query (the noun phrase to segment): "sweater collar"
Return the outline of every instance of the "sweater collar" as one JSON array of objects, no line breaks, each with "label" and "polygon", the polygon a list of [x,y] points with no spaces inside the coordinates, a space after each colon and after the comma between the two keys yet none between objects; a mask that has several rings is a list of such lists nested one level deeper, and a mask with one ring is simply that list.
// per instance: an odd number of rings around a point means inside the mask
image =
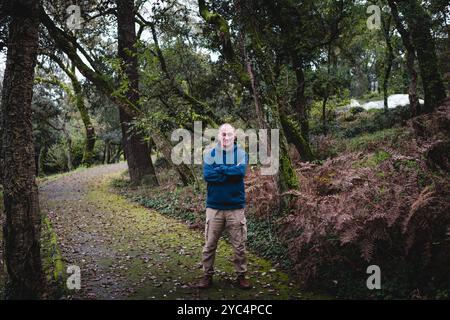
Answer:
[{"label": "sweater collar", "polygon": [[229,152],[234,151],[232,152],[236,151],[237,147],[237,144],[235,143],[233,144],[233,148],[228,150],[223,149],[220,143],[217,143],[216,149],[219,153],[221,150],[224,154],[225,153]]}]

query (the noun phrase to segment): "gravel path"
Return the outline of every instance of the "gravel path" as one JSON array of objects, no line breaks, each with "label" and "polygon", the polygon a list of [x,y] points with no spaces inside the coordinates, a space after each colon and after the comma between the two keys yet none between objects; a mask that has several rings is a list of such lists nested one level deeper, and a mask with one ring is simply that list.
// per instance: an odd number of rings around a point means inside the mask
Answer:
[{"label": "gravel path", "polygon": [[247,291],[242,291],[234,286],[233,266],[231,262],[232,250],[229,244],[223,241],[219,244],[216,266],[217,275],[213,287],[205,291],[191,289],[186,284],[202,275],[200,259],[203,242],[203,236],[200,232],[191,230],[184,224],[128,201],[111,190],[109,184],[114,177],[118,177],[127,167],[125,163],[99,166],[70,173],[41,184],[40,189],[41,208],[50,217],[57,236],[65,264],[79,266],[81,270],[81,290],[71,290],[66,298],[71,299],[291,299],[306,298],[290,280],[287,275],[275,269],[271,263],[252,254],[248,254],[250,277],[255,287]]}]

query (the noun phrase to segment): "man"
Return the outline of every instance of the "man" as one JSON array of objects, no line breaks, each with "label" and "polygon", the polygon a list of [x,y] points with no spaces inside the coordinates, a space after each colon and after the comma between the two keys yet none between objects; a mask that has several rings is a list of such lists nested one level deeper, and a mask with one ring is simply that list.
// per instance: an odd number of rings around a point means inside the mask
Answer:
[{"label": "man", "polygon": [[234,263],[237,274],[237,285],[243,289],[248,289],[252,286],[245,276],[247,269],[245,253],[245,243],[247,236],[246,218],[244,213],[245,207],[245,193],[244,178],[248,161],[247,153],[235,144],[235,129],[227,123],[220,126],[218,136],[219,143],[212,149],[206,152],[204,158],[204,178],[207,183],[206,217],[205,232],[205,243],[202,253],[202,260],[204,276],[194,287],[202,289],[209,288],[212,284],[212,279],[214,272],[214,263],[217,246],[221,234],[225,229],[229,234],[231,243],[234,249]]}]

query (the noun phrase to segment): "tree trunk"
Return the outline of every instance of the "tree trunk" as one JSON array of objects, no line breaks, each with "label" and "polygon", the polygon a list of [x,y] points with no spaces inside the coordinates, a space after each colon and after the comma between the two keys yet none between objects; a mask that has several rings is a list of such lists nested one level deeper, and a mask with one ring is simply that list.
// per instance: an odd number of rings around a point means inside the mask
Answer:
[{"label": "tree trunk", "polygon": [[163,155],[169,162],[179,175],[182,182],[185,186],[193,184],[196,180],[195,176],[193,172],[189,166],[183,163],[175,166],[171,160],[170,162],[172,146],[169,140],[165,138],[164,134],[156,134],[154,142],[158,150],[160,150]]},{"label": "tree trunk", "polygon": [[[274,80],[274,73],[265,54],[258,45],[252,42],[252,50],[255,54],[254,59],[263,66],[258,74],[252,73],[249,77],[254,79],[254,84],[252,92],[256,95],[255,102],[257,101],[263,105],[270,106],[265,111],[264,118],[264,122],[261,124],[262,128],[279,129],[279,157],[280,163],[277,178],[278,187],[280,195],[290,190],[299,188],[299,182],[296,171],[294,169],[290,155],[286,132],[283,123],[283,117],[285,116],[282,111],[282,105],[281,100],[277,92]],[[289,204],[291,199],[291,195],[282,195],[281,200],[280,212],[285,213],[289,208]],[[262,79],[266,85],[264,91],[260,89],[258,78]],[[251,37],[256,37],[257,34],[250,33]],[[247,70],[253,70],[253,68],[247,68]],[[303,150],[299,148],[299,154]],[[258,31],[253,30],[254,33]]]},{"label": "tree trunk", "polygon": [[31,102],[38,43],[39,11],[39,1],[25,0],[16,0],[12,5],[8,44],[6,67],[4,78],[2,96],[2,140],[3,166],[8,169],[3,171],[4,199],[4,209],[6,217],[4,224],[4,260],[6,268],[6,280],[5,295],[7,299],[35,299],[40,297],[43,280],[40,250],[40,236],[41,224],[37,184],[35,180],[35,162],[31,118]]},{"label": "tree trunk", "polygon": [[84,98],[81,85],[76,75],[76,68],[74,64],[69,68],[59,57],[52,53],[46,53],[52,60],[56,62],[65,73],[70,78],[73,90],[73,95],[65,85],[59,85],[72,97],[73,102],[77,108],[80,114],[85,130],[85,142],[83,156],[82,160],[82,164],[88,167],[93,164],[94,156],[94,148],[96,140],[95,130],[92,123],[89,113],[84,102]]},{"label": "tree trunk", "polygon": [[295,95],[294,108],[297,114],[299,125],[300,123],[300,131],[305,142],[308,143],[309,141],[309,126],[307,110],[307,104],[305,94],[305,78],[303,68],[299,59],[299,58],[294,56],[292,60],[295,72],[297,83]]},{"label": "tree trunk", "polygon": [[106,164],[106,160],[107,146],[108,142],[106,140],[105,143],[103,150],[102,163],[102,164]]},{"label": "tree trunk", "polygon": [[[247,67],[247,72],[249,72],[249,77],[252,81],[251,92],[253,92],[255,104],[267,105],[269,108],[265,111],[264,120],[259,124],[262,128],[279,129],[279,149],[280,163],[278,175],[278,187],[281,194],[292,189],[299,189],[299,183],[297,175],[293,167],[289,152],[289,147],[285,131],[282,120],[283,116],[280,100],[274,82],[274,74],[272,68],[266,66],[260,74],[255,74],[252,67]],[[281,196],[281,202],[280,211],[283,212],[289,207],[290,196]],[[264,55],[257,46],[253,46],[253,51],[259,53],[260,57],[255,57],[255,59],[265,59]],[[262,78],[267,87],[263,92],[259,85],[258,76]],[[299,153],[301,153],[301,148],[298,148]],[[266,63],[261,62],[262,66]]]},{"label": "tree trunk", "polygon": [[403,25],[399,15],[397,6],[394,0],[388,0],[392,15],[397,29],[401,36],[401,39],[406,51],[406,66],[409,78],[409,85],[408,92],[410,104],[410,111],[412,116],[415,116],[421,113],[419,99],[417,95],[417,72],[415,68],[415,50],[412,42],[410,33]]},{"label": "tree trunk", "polygon": [[[303,69],[299,60],[299,59],[292,56],[292,60],[295,70],[297,83],[294,108],[297,116],[297,121],[295,122],[288,118],[288,117],[285,113],[285,109],[280,109],[280,122],[282,126],[288,142],[293,144],[297,150],[302,161],[310,161],[314,159],[314,156],[308,142],[309,133],[309,129],[306,98],[304,93],[305,87],[305,81]],[[283,105],[279,99],[279,101],[280,108]],[[300,129],[298,126],[296,122],[300,124]]]},{"label": "tree trunk", "polygon": [[142,134],[133,132],[133,128],[131,128],[130,123],[133,119],[129,114],[120,109],[119,114],[121,123],[122,135],[122,143],[128,164],[130,177],[132,184],[140,184],[144,182],[149,185],[158,185],[156,175],[150,156],[150,150],[147,143],[143,139]]},{"label": "tree trunk", "polygon": [[105,164],[109,164],[110,162],[110,158],[111,150],[110,152],[111,145],[109,141],[106,143],[105,150],[106,153],[105,158]]},{"label": "tree trunk", "polygon": [[[139,85],[138,64],[135,45],[137,41],[134,17],[135,13],[134,0],[122,0],[117,2],[118,24],[118,57],[122,60],[124,69],[129,85],[126,96],[130,103],[139,108]],[[124,108],[120,108],[119,113],[121,125],[123,146],[127,159],[131,181],[134,184],[140,184],[143,180],[150,185],[157,185],[158,183],[153,165],[151,161],[150,150],[141,133],[134,130],[131,125],[134,117]]]},{"label": "tree trunk", "polygon": [[72,171],[73,170],[72,155],[72,140],[69,133],[65,131],[65,127],[64,129],[64,133],[66,138],[67,146],[67,167],[68,171]]},{"label": "tree trunk", "polygon": [[407,70],[409,77],[409,83],[408,92],[410,104],[410,109],[413,116],[417,115],[421,113],[421,108],[418,95],[417,94],[417,90],[418,76],[417,72],[415,68],[415,58],[414,49],[411,51],[408,50],[406,54],[407,64]]},{"label": "tree trunk", "polygon": [[442,79],[437,63],[437,59],[434,40],[431,34],[431,19],[428,14],[416,0],[411,0],[407,1],[396,1],[401,13],[403,14],[407,23],[408,27],[411,32],[412,41],[415,47],[419,64],[420,73],[424,90],[424,98],[425,102],[424,109],[425,112],[430,112],[440,105],[446,96],[445,88]]},{"label": "tree trunk", "polygon": [[96,140],[95,130],[92,123],[89,113],[84,102],[84,98],[81,85],[78,80],[76,76],[75,70],[75,66],[73,66],[71,72],[72,75],[70,77],[75,96],[75,100],[76,106],[80,114],[83,124],[85,128],[85,143],[82,162],[83,165],[90,166],[93,164],[94,156],[94,148]]},{"label": "tree trunk", "polygon": [[114,163],[115,147],[115,145],[114,144],[110,144],[110,150],[109,159],[109,163]]},{"label": "tree trunk", "polygon": [[243,38],[244,36],[241,31],[240,44],[244,57],[247,72],[249,81],[251,88],[251,92],[253,93],[253,97],[258,124],[262,129],[267,129],[268,125],[264,115],[259,96],[257,80],[254,73],[252,64],[246,50],[245,45]]},{"label": "tree trunk", "polygon": [[280,118],[281,124],[283,128],[288,142],[293,143],[299,153],[300,157],[302,161],[311,161],[315,158],[310,148],[310,146],[304,139],[296,122],[289,118],[287,115],[280,111]]},{"label": "tree trunk", "polygon": [[41,148],[39,158],[38,169],[39,175],[44,175],[45,172],[44,172],[46,157],[47,157],[48,149],[45,145]]},{"label": "tree trunk", "polygon": [[382,18],[383,31],[385,39],[387,52],[386,50],[384,77],[383,78],[383,90],[384,108],[384,112],[387,113],[388,111],[388,95],[389,79],[391,74],[394,57],[390,31],[391,25],[391,18],[389,17],[386,21]]},{"label": "tree trunk", "polygon": [[117,145],[117,151],[114,157],[114,163],[116,163],[120,162],[120,156],[122,152],[121,145]]},{"label": "tree trunk", "polygon": [[35,151],[35,176],[38,177],[39,177],[40,173],[40,165],[39,165],[41,161],[40,160],[41,153],[41,149],[38,145],[38,147],[36,147],[34,151]]},{"label": "tree trunk", "polygon": [[326,95],[323,99],[322,104],[322,120],[323,134],[326,135],[327,135],[328,132],[327,127],[326,107],[327,105],[328,99],[329,97],[327,93]]},{"label": "tree trunk", "polygon": [[393,55],[389,53],[387,57],[386,58],[386,65],[383,82],[383,92],[384,108],[384,112],[388,112],[388,92],[389,80],[392,68],[393,59]]}]

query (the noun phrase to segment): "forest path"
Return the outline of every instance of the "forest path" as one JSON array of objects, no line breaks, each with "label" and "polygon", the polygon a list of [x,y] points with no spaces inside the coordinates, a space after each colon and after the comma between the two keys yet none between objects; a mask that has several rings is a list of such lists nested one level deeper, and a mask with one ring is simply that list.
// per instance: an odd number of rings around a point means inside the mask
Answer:
[{"label": "forest path", "polygon": [[221,239],[216,258],[216,274],[213,287],[205,291],[189,288],[186,284],[202,275],[200,260],[204,236],[200,232],[190,229],[183,223],[133,203],[114,193],[110,186],[111,179],[118,177],[128,168],[125,163],[94,167],[70,173],[42,183],[40,188],[41,207],[50,218],[58,238],[62,256],[66,265],[78,265],[81,270],[81,290],[70,290],[67,298],[80,299],[295,299],[312,297],[301,293],[297,286],[289,279],[288,275],[274,268],[269,261],[262,259],[251,253],[248,254],[249,276],[254,287],[246,292],[234,286],[234,277],[231,246]]}]

